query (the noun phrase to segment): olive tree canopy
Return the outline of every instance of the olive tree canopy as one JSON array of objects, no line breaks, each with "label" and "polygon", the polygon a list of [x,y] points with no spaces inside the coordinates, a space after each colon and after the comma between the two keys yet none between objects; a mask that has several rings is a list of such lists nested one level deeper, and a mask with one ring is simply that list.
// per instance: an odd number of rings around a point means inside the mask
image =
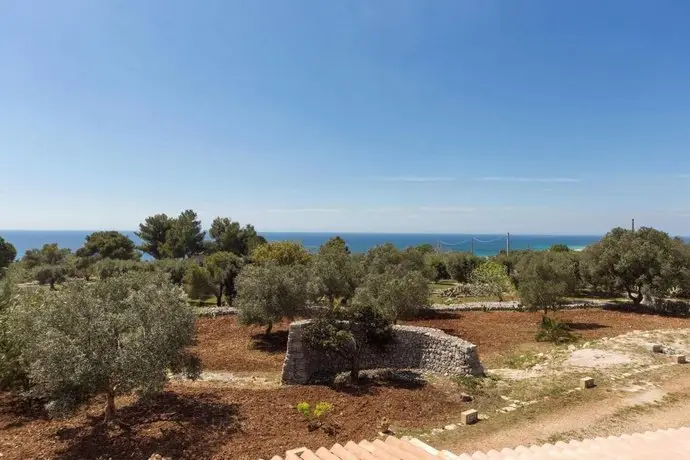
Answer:
[{"label": "olive tree canopy", "polygon": [[262,244],[256,247],[251,253],[251,260],[257,264],[263,264],[274,263],[285,266],[292,265],[306,265],[310,260],[310,254],[304,247],[302,243],[290,241],[276,241]]},{"label": "olive tree canopy", "polygon": [[635,305],[641,303],[645,295],[652,296],[663,296],[673,287],[681,281],[682,273],[688,266],[688,261],[684,254],[684,245],[680,239],[672,238],[666,233],[652,228],[643,227],[635,231],[621,228],[615,228],[604,236],[601,241],[583,250],[581,263],[584,278],[594,285],[602,285],[626,292]]},{"label": "olive tree canopy", "polygon": [[194,338],[195,316],[181,288],[173,285],[165,274],[157,272],[137,272],[90,283],[77,281],[66,284],[57,292],[40,289],[23,291],[19,300],[10,312],[8,332],[11,340],[19,347],[21,360],[26,366],[32,391],[35,395],[51,399],[51,408],[57,411],[70,409],[91,396],[101,394],[106,395],[105,416],[108,421],[115,414],[115,395],[135,391],[144,395],[161,391],[167,380],[168,372],[186,370],[190,376],[196,376],[199,369],[198,360],[186,350]]},{"label": "olive tree canopy", "polygon": [[203,299],[211,295],[215,295],[217,306],[221,306],[223,294],[230,300],[235,294],[235,280],[239,273],[242,267],[242,259],[234,254],[228,252],[221,251],[212,254],[204,258],[203,265],[190,264],[184,277],[185,285],[190,296],[196,299]]},{"label": "olive tree canopy", "polygon": [[48,284],[53,291],[55,288],[55,284],[65,280],[68,267],[68,257],[72,251],[65,248],[59,248],[56,243],[44,244],[41,249],[31,249],[27,250],[21,261],[24,267],[31,272],[36,280],[41,284]]},{"label": "olive tree canopy", "polygon": [[575,292],[579,283],[577,256],[568,252],[548,251],[539,251],[523,256],[518,263],[516,269],[518,284],[518,292],[522,303],[530,309],[543,309],[546,315],[549,308],[555,309],[560,301],[567,295]]},{"label": "olive tree canopy", "polygon": [[303,311],[307,301],[307,280],[306,267],[299,265],[279,265],[274,262],[270,262],[263,265],[252,264],[244,268],[236,280],[237,295],[234,304],[239,309],[239,318],[243,324],[250,324],[266,326],[266,334],[270,334],[273,324],[280,321],[284,317],[291,318]]}]

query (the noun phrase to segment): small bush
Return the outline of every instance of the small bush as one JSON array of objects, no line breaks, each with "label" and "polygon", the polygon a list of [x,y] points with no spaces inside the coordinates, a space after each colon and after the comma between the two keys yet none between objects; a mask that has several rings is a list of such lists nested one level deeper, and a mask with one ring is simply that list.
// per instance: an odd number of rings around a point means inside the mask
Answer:
[{"label": "small bush", "polygon": [[314,417],[319,418],[321,418],[325,416],[330,412],[332,408],[332,404],[331,404],[327,402],[321,402],[317,404],[312,413]]},{"label": "small bush", "polygon": [[332,408],[332,404],[327,402],[318,402],[312,411],[311,406],[307,401],[297,404],[296,408],[299,413],[303,415],[306,419],[310,421],[317,420],[323,418],[330,412]]},{"label": "small bush", "polygon": [[536,340],[542,342],[550,342],[558,344],[569,342],[575,340],[576,336],[571,331],[570,327],[565,323],[545,315],[543,317],[536,335]]},{"label": "small bush", "polygon": [[305,402],[300,402],[302,403],[297,404],[296,408],[299,413],[303,415],[306,419],[309,419],[310,415],[310,407],[309,403]]},{"label": "small bush", "polygon": [[320,402],[316,404],[313,410],[308,402],[302,402],[296,405],[296,409],[305,419],[308,423],[308,428],[310,432],[320,428],[328,434],[334,435],[338,428],[338,427],[335,423],[327,423],[326,419],[332,409],[332,404],[325,402]]}]

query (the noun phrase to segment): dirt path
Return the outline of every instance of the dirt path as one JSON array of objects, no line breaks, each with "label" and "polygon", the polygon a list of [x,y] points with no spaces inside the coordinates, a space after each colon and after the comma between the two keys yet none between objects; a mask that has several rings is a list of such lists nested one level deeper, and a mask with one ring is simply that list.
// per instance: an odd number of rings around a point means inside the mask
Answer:
[{"label": "dirt path", "polygon": [[607,388],[595,389],[582,400],[571,404],[564,404],[560,400],[514,414],[492,424],[487,421],[484,427],[477,425],[473,433],[473,428],[429,441],[435,446],[457,453],[481,451],[541,443],[615,435],[667,428],[690,426],[690,365],[676,366],[660,375],[649,376],[650,380],[618,389]]}]

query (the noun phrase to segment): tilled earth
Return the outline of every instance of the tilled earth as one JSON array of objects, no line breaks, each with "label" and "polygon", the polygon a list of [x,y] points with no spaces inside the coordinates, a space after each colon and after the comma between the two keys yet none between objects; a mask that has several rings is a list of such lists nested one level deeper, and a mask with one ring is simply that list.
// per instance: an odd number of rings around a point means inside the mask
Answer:
[{"label": "tilled earth", "polygon": [[[0,392],[0,452],[2,459],[51,458],[76,459],[89,458],[118,459],[147,458],[154,453],[175,458],[215,458],[254,459],[271,456],[302,445],[313,448],[354,439],[373,438],[379,430],[379,423],[386,417],[394,428],[412,430],[439,426],[455,418],[474,403],[461,402],[459,387],[442,379],[435,379],[432,383],[419,387],[373,384],[357,394],[321,386],[298,386],[288,387],[235,385],[230,382],[171,382],[162,395],[145,402],[132,397],[117,398],[120,418],[129,428],[105,426],[101,423],[103,400],[96,398],[70,418],[62,420],[47,419],[40,406],[31,407],[14,395]],[[264,339],[261,328],[249,328],[238,325],[234,316],[199,319],[197,352],[207,370],[250,376],[254,375],[278,380],[287,338],[287,322],[276,325],[271,339]],[[521,348],[535,346],[534,334],[541,315],[537,313],[509,312],[464,312],[441,314],[407,323],[416,325],[439,328],[477,344],[481,359],[490,360]],[[589,309],[562,311],[554,315],[569,323],[586,340],[614,336],[635,330],[689,328],[690,320],[647,315]],[[327,434],[323,430],[309,431],[305,420],[295,411],[295,405],[303,400],[310,403],[329,402],[334,406],[328,424],[337,428],[334,434]]]},{"label": "tilled earth", "polygon": [[[456,388],[428,385],[422,388],[397,388],[385,386],[371,386],[361,396],[341,392],[322,386],[286,387],[268,390],[232,388],[226,385],[205,382],[192,384],[170,383],[165,393],[146,403],[129,398],[119,398],[121,421],[132,427],[128,431],[115,427],[106,427],[101,424],[102,402],[99,398],[68,420],[50,420],[37,408],[22,407],[18,399],[5,394],[0,397],[0,450],[4,455],[3,459],[52,458],[75,459],[93,458],[116,459],[147,458],[154,453],[175,458],[195,459],[206,458],[247,459],[269,458],[288,449],[305,445],[314,449],[353,439],[375,438],[383,418],[391,419],[394,428],[412,428],[442,424],[451,416],[469,408],[469,403],[463,403]],[[313,404],[323,401],[333,404],[332,412],[326,422],[337,430],[333,436],[321,430],[309,431],[306,422],[295,409],[296,404],[303,401]]]}]

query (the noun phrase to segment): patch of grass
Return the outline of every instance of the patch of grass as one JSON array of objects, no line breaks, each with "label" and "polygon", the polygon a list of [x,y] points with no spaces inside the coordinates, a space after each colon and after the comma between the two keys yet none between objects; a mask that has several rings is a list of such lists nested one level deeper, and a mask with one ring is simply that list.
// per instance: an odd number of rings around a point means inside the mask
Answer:
[{"label": "patch of grass", "polygon": [[457,284],[454,280],[438,280],[440,281],[428,283],[431,290],[441,290],[446,289],[453,286]]},{"label": "patch of grass", "polygon": [[451,379],[463,390],[473,395],[486,395],[496,388],[500,380],[497,376],[477,377],[469,375],[465,376],[456,376]]},{"label": "patch of grass", "polygon": [[208,297],[210,298],[202,299],[188,299],[187,301],[190,306],[195,306],[199,307],[204,306],[216,306],[217,301],[215,297]]},{"label": "patch of grass", "polygon": [[567,442],[578,437],[578,431],[566,431],[564,432],[556,433],[552,434],[546,438],[543,439],[541,438],[537,440],[537,444],[544,444],[548,443],[551,444],[555,444],[558,442]]},{"label": "patch of grass", "polygon": [[538,364],[545,362],[547,358],[544,354],[528,351],[521,354],[510,355],[505,358],[503,364],[506,368],[525,370],[530,368]]}]

